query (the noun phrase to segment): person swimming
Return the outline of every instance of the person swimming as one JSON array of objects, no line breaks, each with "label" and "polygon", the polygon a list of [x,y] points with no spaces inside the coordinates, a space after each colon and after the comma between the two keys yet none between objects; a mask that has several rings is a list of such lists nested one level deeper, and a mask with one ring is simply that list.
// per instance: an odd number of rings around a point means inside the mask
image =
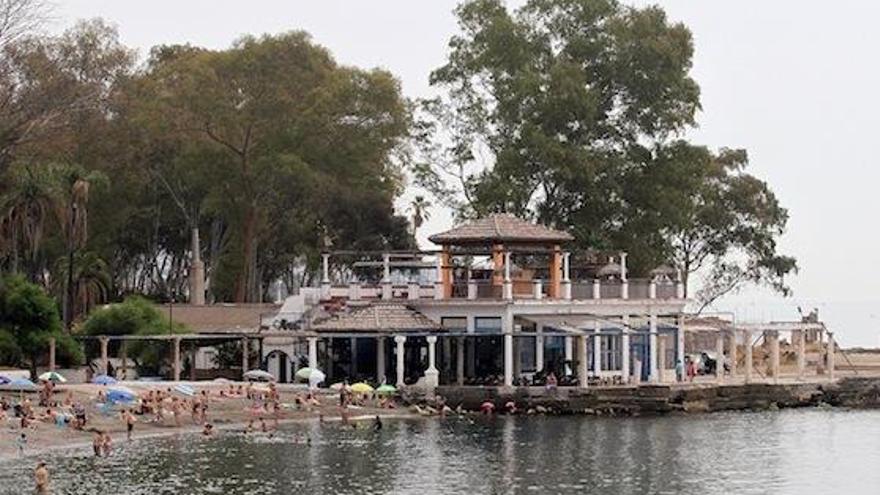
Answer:
[{"label": "person swimming", "polygon": [[45,462],[40,461],[34,471],[35,488],[37,493],[41,494],[45,493],[49,493],[49,483],[50,477],[48,469]]}]

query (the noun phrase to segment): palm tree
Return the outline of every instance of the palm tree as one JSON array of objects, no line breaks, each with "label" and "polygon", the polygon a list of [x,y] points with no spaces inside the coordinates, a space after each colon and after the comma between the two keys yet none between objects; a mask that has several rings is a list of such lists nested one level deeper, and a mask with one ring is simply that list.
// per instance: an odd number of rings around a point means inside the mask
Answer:
[{"label": "palm tree", "polygon": [[427,209],[433,205],[422,196],[418,194],[413,200],[410,206],[412,213],[413,239],[416,240],[417,231],[426,220],[430,219],[430,214]]},{"label": "palm tree", "polygon": [[0,250],[11,257],[11,270],[15,272],[19,271],[20,255],[24,256],[29,279],[36,283],[39,267],[39,258],[46,224],[54,208],[54,199],[50,180],[45,171],[24,166],[14,168],[11,172],[9,188],[0,199],[0,237],[2,244]]},{"label": "palm tree", "polygon": [[[70,293],[74,296],[70,301],[69,308],[72,319],[81,314],[85,314],[97,305],[105,302],[108,298],[112,282],[108,264],[96,253],[92,251],[77,251],[73,257],[73,265],[69,265],[71,258],[67,256],[59,258],[55,265],[55,273],[71,274],[72,286]],[[55,288],[60,291],[66,289],[68,281],[55,279]]]},{"label": "palm tree", "polygon": [[55,192],[55,208],[61,230],[64,236],[67,250],[66,275],[67,280],[62,295],[62,308],[65,327],[68,331],[75,315],[73,305],[76,294],[76,286],[73,273],[75,265],[74,258],[75,252],[86,245],[88,237],[88,208],[89,194],[93,185],[107,183],[106,175],[96,171],[88,171],[78,165],[57,165],[50,168],[54,178]]}]

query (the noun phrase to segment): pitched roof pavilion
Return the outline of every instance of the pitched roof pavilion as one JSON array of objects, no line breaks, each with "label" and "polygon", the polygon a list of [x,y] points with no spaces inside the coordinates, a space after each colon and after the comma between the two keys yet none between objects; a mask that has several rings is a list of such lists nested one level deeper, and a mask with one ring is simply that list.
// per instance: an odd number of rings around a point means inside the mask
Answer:
[{"label": "pitched roof pavilion", "polygon": [[359,332],[372,333],[391,332],[395,333],[441,331],[441,326],[429,319],[421,313],[402,303],[384,302],[373,302],[367,305],[356,308],[347,313],[343,313],[313,324],[310,329],[319,332]]},{"label": "pitched roof pavilion", "polygon": [[428,240],[441,245],[451,245],[503,243],[553,244],[573,241],[573,236],[565,232],[555,230],[545,226],[529,222],[507,213],[497,213],[461,225],[447,231],[430,236]]}]

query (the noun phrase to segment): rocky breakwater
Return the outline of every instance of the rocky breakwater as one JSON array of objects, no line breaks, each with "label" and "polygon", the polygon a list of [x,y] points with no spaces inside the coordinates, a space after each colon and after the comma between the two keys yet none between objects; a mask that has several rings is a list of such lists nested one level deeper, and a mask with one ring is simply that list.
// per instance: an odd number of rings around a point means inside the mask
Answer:
[{"label": "rocky breakwater", "polygon": [[650,385],[582,389],[576,388],[547,389],[540,387],[438,387],[436,393],[444,397],[446,404],[468,410],[478,410],[487,401],[493,403],[499,411],[505,410],[507,404],[512,402],[518,410],[555,414],[638,415],[651,415],[738,410],[759,410],[816,406],[825,404],[833,406],[864,408],[880,407],[880,378],[845,378],[835,382],[809,382],[776,384],[754,383],[750,384]]}]

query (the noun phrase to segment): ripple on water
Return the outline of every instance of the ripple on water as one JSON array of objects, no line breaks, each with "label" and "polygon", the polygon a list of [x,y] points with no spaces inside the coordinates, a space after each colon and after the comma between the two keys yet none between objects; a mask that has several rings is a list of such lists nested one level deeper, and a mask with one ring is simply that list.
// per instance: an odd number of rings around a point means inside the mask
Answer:
[{"label": "ripple on water", "polygon": [[[196,435],[120,442],[110,458],[94,458],[85,450],[51,453],[45,457],[51,468],[55,494],[150,494],[165,493],[249,495],[279,493],[402,494],[527,493],[541,491],[552,493],[740,493],[744,494],[847,491],[860,494],[880,485],[880,473],[874,468],[880,461],[880,446],[868,439],[880,437],[880,411],[801,411],[723,414],[654,418],[529,417],[386,421],[381,433],[367,428],[352,430],[333,426],[291,425],[274,436],[225,433],[209,440]],[[34,458],[0,462],[0,494],[18,495],[30,484]]]}]

